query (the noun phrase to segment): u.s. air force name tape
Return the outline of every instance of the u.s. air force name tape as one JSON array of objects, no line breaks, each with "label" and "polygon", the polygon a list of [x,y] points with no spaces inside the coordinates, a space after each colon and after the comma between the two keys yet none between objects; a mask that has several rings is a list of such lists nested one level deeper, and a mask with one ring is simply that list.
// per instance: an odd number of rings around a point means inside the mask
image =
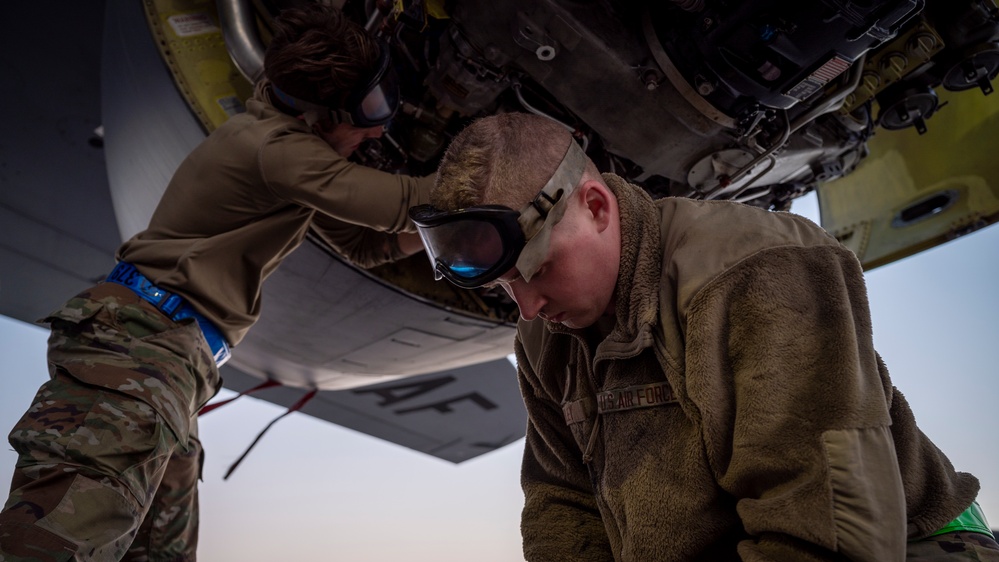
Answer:
[{"label": "u.s. air force name tape", "polygon": [[668,383],[663,382],[598,392],[595,399],[587,398],[567,403],[563,407],[563,413],[566,423],[571,425],[585,420],[595,411],[601,414],[676,403],[676,396]]}]

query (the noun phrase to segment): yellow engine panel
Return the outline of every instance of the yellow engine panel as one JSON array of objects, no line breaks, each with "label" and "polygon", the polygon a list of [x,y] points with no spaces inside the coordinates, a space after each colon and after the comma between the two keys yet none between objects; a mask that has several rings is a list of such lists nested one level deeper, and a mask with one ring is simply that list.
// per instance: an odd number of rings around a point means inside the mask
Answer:
[{"label": "yellow engine panel", "polygon": [[999,215],[999,94],[985,95],[977,88],[960,92],[940,92],[941,108],[927,123],[928,131],[920,136],[914,127],[897,131],[879,129],[869,144],[871,153],[853,173],[819,187],[818,195],[822,225],[856,253],[865,268],[870,269],[908,256],[996,222]]},{"label": "yellow engine panel", "polygon": [[144,4],[146,15],[160,51],[175,80],[176,85],[206,130],[210,132],[230,117],[244,110],[243,102],[252,94],[252,85],[236,70],[226,49],[214,0],[145,0]]}]

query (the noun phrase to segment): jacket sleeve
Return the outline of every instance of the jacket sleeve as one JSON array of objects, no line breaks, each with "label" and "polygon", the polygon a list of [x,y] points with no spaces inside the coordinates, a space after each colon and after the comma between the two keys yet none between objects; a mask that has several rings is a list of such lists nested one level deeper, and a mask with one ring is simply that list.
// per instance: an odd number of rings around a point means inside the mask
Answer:
[{"label": "jacket sleeve", "polygon": [[750,538],[738,545],[743,560],[838,560],[901,561],[905,558],[906,522],[903,488],[889,424],[890,382],[879,374],[862,271],[855,257],[843,247],[831,245],[810,247],[790,246],[767,249],[750,256],[712,280],[692,300],[686,318],[686,388],[700,415],[705,449],[718,484],[736,499],[738,513]]},{"label": "jacket sleeve", "polygon": [[596,505],[587,470],[581,459],[582,453],[577,446],[564,420],[559,404],[547,395],[530,365],[519,335],[515,342],[519,380],[528,415],[528,421],[521,478],[525,499],[521,523],[525,561],[530,562],[602,562],[613,559],[607,535]]},{"label": "jacket sleeve", "polygon": [[406,257],[399,247],[397,240],[397,234],[384,232],[342,221],[326,215],[315,214],[312,223],[312,232],[328,243],[331,247],[356,265],[363,268],[370,268]]},{"label": "jacket sleeve", "polygon": [[338,154],[318,136],[300,131],[288,131],[271,138],[260,147],[258,157],[261,177],[276,196],[346,222],[388,232],[415,232],[415,227],[408,218],[409,207],[429,202],[429,192],[434,182],[434,175],[420,178],[385,172],[353,163]]}]

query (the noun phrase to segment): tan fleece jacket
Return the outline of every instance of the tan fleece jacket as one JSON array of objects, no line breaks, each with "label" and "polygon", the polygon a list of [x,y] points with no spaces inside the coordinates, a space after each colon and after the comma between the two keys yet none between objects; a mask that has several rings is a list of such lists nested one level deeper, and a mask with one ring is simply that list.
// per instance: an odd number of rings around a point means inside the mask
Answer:
[{"label": "tan fleece jacket", "polygon": [[979,490],[976,477],[955,471],[948,460],[921,432],[874,349],[862,270],[854,256],[813,223],[789,213],[773,213],[734,203],[665,199],[657,202],[614,175],[603,176],[620,199],[623,253],[616,295],[616,324],[606,337],[537,320],[520,324],[516,345],[520,382],[529,417],[522,481],[526,501],[521,524],[527,561],[804,560],[904,560],[906,540],[925,536],[953,519],[970,504]]},{"label": "tan fleece jacket", "polygon": [[410,206],[427,203],[434,176],[415,178],[387,173],[348,162],[303,122],[274,108],[267,80],[259,84],[244,113],[233,117],[207,137],[178,167],[146,230],[129,240],[118,250],[118,259],[132,263],[157,285],[182,295],[224,332],[230,344],[237,345],[260,314],[260,289],[265,278],[301,243],[310,228],[357,264],[367,267],[402,257],[392,233],[415,230],[406,215]]}]

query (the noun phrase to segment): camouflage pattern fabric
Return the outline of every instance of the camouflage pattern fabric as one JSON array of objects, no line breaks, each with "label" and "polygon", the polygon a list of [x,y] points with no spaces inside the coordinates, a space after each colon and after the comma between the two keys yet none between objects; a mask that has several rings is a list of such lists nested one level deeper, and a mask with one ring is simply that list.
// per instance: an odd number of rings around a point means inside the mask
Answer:
[{"label": "camouflage pattern fabric", "polygon": [[198,535],[198,507],[197,482],[201,477],[203,458],[200,443],[192,436],[192,446],[186,451],[178,449],[174,451],[151,505],[136,536],[122,562],[183,561],[194,561]]},{"label": "camouflage pattern fabric", "polygon": [[908,543],[906,560],[914,562],[947,562],[963,560],[989,562],[999,562],[999,545],[993,537],[984,534],[971,532],[954,532],[931,537],[918,541]]},{"label": "camouflage pattern fabric", "polygon": [[196,435],[196,412],[220,387],[220,377],[198,326],[190,319],[175,323],[126,288],[112,284],[102,284],[82,293],[45,319],[53,325],[49,345],[50,380],[42,385],[32,404],[8,436],[19,456],[9,497],[0,516],[0,562],[85,560],[178,561],[195,560],[197,536],[197,490],[202,454]]}]

